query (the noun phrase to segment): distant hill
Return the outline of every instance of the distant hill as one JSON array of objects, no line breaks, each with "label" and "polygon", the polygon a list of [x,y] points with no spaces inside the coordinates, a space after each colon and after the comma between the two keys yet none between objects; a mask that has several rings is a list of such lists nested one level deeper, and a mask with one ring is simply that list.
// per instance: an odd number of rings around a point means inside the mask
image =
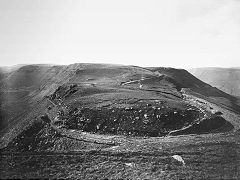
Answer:
[{"label": "distant hill", "polygon": [[201,80],[229,94],[236,96],[240,96],[240,68],[196,68],[194,69],[188,69],[190,70],[188,71]]}]

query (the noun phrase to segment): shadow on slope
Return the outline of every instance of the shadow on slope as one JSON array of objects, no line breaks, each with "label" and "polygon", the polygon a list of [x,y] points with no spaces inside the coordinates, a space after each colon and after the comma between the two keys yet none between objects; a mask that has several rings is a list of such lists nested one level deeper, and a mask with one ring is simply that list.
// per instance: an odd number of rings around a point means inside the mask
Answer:
[{"label": "shadow on slope", "polygon": [[206,118],[198,123],[196,123],[185,128],[178,130],[170,132],[169,135],[178,135],[195,134],[201,134],[214,133],[227,132],[233,129],[234,127],[231,123],[227,121],[223,118],[220,116],[213,116],[215,117]]}]

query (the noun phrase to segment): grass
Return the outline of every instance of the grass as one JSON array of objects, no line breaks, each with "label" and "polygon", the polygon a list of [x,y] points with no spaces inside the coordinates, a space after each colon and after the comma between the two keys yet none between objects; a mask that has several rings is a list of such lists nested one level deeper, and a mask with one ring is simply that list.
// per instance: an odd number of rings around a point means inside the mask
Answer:
[{"label": "grass", "polygon": [[[21,82],[26,80],[26,74],[35,74],[26,84],[30,95],[16,94],[17,101],[15,105],[10,104],[12,109],[16,108],[16,120],[2,133],[1,146],[0,178],[54,178],[85,179],[205,179],[238,179],[240,170],[239,133],[234,131],[240,128],[234,98],[208,86],[185,71],[168,68],[147,68],[106,65],[76,64],[71,66],[41,67],[27,66],[7,77],[10,82],[16,82],[20,77]],[[168,132],[177,128],[181,128],[192,123],[206,114],[209,118],[211,113],[207,108],[201,111],[202,107],[194,101],[190,102],[182,98],[181,87],[190,88],[193,99],[197,97],[201,98],[215,110],[223,112],[222,118],[211,120],[210,126],[214,128],[207,135],[202,132],[198,135],[191,134],[178,136],[154,137],[146,132],[151,133],[168,128]],[[74,125],[78,123],[77,119],[83,118],[83,128],[75,127],[70,127],[63,129],[69,132],[64,135],[52,128],[50,124],[44,123],[39,119],[43,115],[48,115],[50,119],[54,119],[60,111],[64,111],[62,117],[69,123],[72,119]],[[79,129],[93,133],[100,138],[101,143],[88,142],[70,136],[73,129]],[[224,133],[212,133],[223,119],[227,119],[234,127],[232,130]],[[104,143],[104,139],[111,134],[119,135],[114,138],[119,143],[111,145]],[[172,155],[180,155],[186,163],[186,167],[173,159]],[[141,81],[143,88],[139,89],[139,84],[126,82],[143,79],[141,78],[149,78]],[[144,134],[129,134],[133,127]],[[10,87],[15,87],[17,92],[22,83],[13,83]],[[189,112],[189,116],[185,119],[175,114],[183,114]],[[150,120],[144,124],[144,116],[147,112]],[[156,115],[167,115],[168,119],[160,118],[158,121]],[[133,126],[132,121],[135,117],[141,117]],[[22,112],[25,106],[21,106],[21,102],[30,108]],[[112,128],[120,128],[120,131],[112,131]],[[209,126],[208,122],[203,122],[204,127]],[[22,101],[25,97],[29,100],[26,103]],[[154,109],[160,107],[159,114]],[[119,123],[113,123],[117,117]],[[100,127],[97,132],[96,128],[100,123]],[[220,132],[225,129],[221,125]],[[36,83],[38,85],[29,88]],[[21,91],[25,89],[21,86]],[[211,97],[215,93],[216,97]],[[20,110],[23,114],[19,115]],[[192,133],[196,133],[196,129]]]},{"label": "grass", "polygon": [[[103,151],[93,151],[69,153],[36,153],[8,154],[2,155],[2,162],[0,168],[1,174],[0,178],[12,178],[16,177],[23,178],[60,178],[101,179],[105,178],[112,179],[117,179],[121,178],[126,179],[160,179],[230,179],[236,179],[239,177],[240,157],[238,156],[239,152],[239,145],[234,142],[222,142],[220,143],[206,143],[195,145],[191,144],[179,146],[172,144],[171,148],[161,149],[155,150],[157,149],[156,144],[152,144],[152,149],[145,152],[141,151],[129,152],[112,152],[101,150]],[[177,154],[182,156],[186,163],[186,167],[174,160],[171,156]],[[132,166],[127,166],[130,162]],[[152,150],[154,146],[156,149]]]}]

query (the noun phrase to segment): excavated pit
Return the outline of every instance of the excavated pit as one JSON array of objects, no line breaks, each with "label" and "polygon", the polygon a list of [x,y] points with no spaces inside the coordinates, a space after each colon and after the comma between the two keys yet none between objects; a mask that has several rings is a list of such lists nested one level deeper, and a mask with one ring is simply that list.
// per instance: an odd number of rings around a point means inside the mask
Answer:
[{"label": "excavated pit", "polygon": [[162,107],[158,107],[147,104],[141,106],[122,108],[104,108],[98,109],[82,108],[80,109],[76,108],[71,111],[66,115],[59,113],[59,115],[54,123],[56,125],[62,125],[68,129],[72,129],[81,130],[86,132],[104,134],[122,135],[141,136],[149,136],[154,137],[163,136],[167,135],[170,131],[188,126],[195,123],[197,121],[203,116],[200,112],[195,109],[190,108],[187,110],[171,109]]},{"label": "excavated pit", "polygon": [[207,115],[199,110],[199,109],[193,106],[185,109],[170,108],[166,106],[157,106],[150,104],[134,104],[136,105],[124,108],[118,108],[114,107],[108,108],[88,108],[84,107],[71,109],[68,113],[60,112],[53,123],[54,125],[71,130],[80,130],[86,132],[101,134],[136,136],[159,137],[169,135],[198,134],[211,133],[226,132],[234,129],[233,125],[220,116],[215,114]]}]

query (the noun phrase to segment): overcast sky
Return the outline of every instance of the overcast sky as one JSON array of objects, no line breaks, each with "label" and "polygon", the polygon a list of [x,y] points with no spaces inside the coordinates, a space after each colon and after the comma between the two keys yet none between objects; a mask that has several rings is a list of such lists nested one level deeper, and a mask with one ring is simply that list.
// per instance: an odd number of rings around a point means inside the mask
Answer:
[{"label": "overcast sky", "polygon": [[222,67],[231,67],[236,66],[240,67],[240,0],[128,0],[18,0],[0,0],[0,66],[18,64],[39,63],[64,64],[88,62],[97,63],[108,63],[127,64],[145,66],[163,66],[184,68],[213,66]]}]

